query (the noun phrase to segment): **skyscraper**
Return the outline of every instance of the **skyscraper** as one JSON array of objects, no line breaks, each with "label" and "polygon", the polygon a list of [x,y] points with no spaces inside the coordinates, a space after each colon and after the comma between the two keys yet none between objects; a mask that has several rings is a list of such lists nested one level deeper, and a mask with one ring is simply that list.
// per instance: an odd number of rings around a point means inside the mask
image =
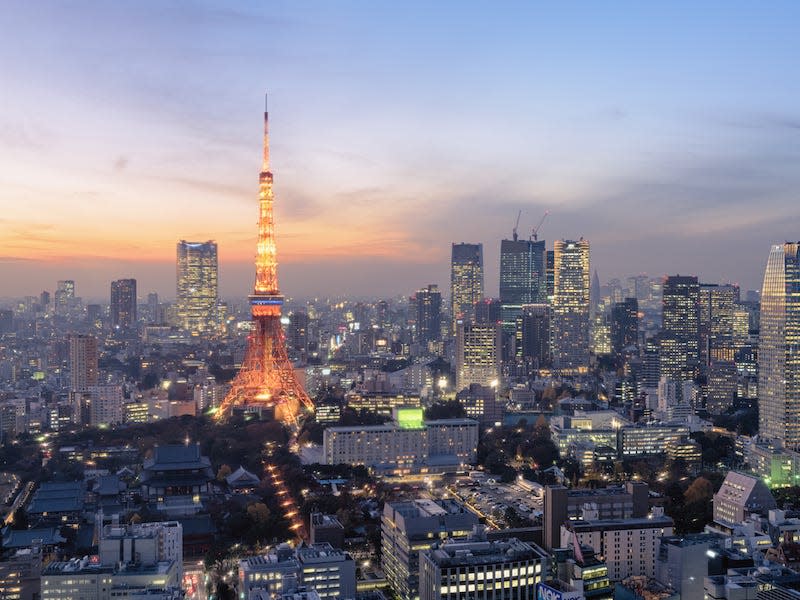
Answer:
[{"label": "skyscraper", "polygon": [[636,298],[629,297],[622,302],[614,303],[611,310],[611,337],[612,351],[617,359],[622,356],[624,349],[631,346],[638,346],[638,302]]},{"label": "skyscraper", "polygon": [[135,279],[122,279],[111,282],[110,305],[111,319],[112,327],[127,330],[131,330],[135,329],[137,320],[137,287]]},{"label": "skyscraper", "polygon": [[554,255],[554,250],[546,250],[546,271],[547,301],[551,303],[554,294],[555,280],[555,273],[554,266],[555,262]]},{"label": "skyscraper", "polygon": [[800,242],[787,243],[772,246],[768,259],[761,294],[760,330],[758,359],[759,371],[759,433],[789,449],[800,450]]},{"label": "skyscraper", "polygon": [[62,280],[57,282],[57,288],[54,294],[55,315],[66,316],[70,310],[74,306],[75,300],[75,282],[72,280]]},{"label": "skyscraper", "polygon": [[699,293],[699,316],[698,320],[699,340],[699,357],[701,368],[705,370],[712,362],[719,361],[733,362],[734,358],[734,313],[738,309],[739,295],[739,286],[732,285],[700,284]]},{"label": "skyscraper", "polygon": [[459,322],[457,326],[456,343],[456,387],[458,391],[468,387],[472,384],[477,384],[488,387],[496,384],[501,373],[502,331],[500,323],[488,324],[482,324]]},{"label": "skyscraper", "polygon": [[426,288],[418,290],[415,295],[417,340],[424,344],[441,339],[441,293],[436,284],[429,284]]},{"label": "skyscraper", "polygon": [[98,384],[98,347],[96,338],[88,335],[71,334],[69,338],[70,390],[74,392],[84,392],[91,386]]},{"label": "skyscraper", "polygon": [[521,314],[522,305],[546,302],[546,250],[544,241],[518,240],[515,233],[515,240],[501,240],[499,289],[503,327],[513,333],[516,318]]},{"label": "skyscraper", "polygon": [[308,313],[300,309],[289,314],[289,324],[286,331],[286,338],[287,348],[293,356],[298,356],[303,362],[306,359],[309,347],[309,329],[310,319]]},{"label": "skyscraper", "polygon": [[180,240],[177,245],[177,315],[180,327],[194,335],[212,332],[217,327],[218,271],[217,245],[213,240],[203,243]]},{"label": "skyscraper", "polygon": [[526,373],[541,368],[549,367],[551,363],[551,307],[547,304],[533,304],[523,306],[521,314],[517,317],[515,330],[515,357],[517,364],[526,367]]},{"label": "skyscraper", "polygon": [[147,294],[147,309],[148,313],[147,322],[151,324],[157,323],[161,323],[162,321],[160,313],[160,308],[159,297],[157,293],[153,292]]},{"label": "skyscraper", "polygon": [[457,321],[461,320],[468,322],[474,319],[474,304],[484,298],[484,277],[482,244],[460,243],[452,245],[451,272],[451,314],[454,332]]},{"label": "skyscraper", "polygon": [[677,381],[690,380],[694,379],[697,373],[699,364],[699,335],[698,324],[699,286],[697,276],[667,276],[663,287],[662,302],[662,331],[660,337],[660,376]]},{"label": "skyscraper", "polygon": [[590,292],[590,248],[588,240],[580,239],[579,241],[565,240],[557,240],[554,245],[553,351],[554,367],[566,373],[583,373],[588,371],[590,337],[589,326]]}]

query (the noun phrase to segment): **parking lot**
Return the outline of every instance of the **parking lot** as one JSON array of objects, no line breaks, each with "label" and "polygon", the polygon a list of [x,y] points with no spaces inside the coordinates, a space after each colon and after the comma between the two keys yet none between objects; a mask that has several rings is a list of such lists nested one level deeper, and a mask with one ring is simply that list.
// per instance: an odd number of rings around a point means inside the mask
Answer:
[{"label": "parking lot", "polygon": [[506,516],[509,508],[513,509],[521,521],[529,521],[532,525],[541,515],[543,498],[539,486],[523,480],[510,483],[500,483],[490,476],[482,472],[472,472],[468,478],[460,478],[447,485],[447,491],[460,500],[471,510],[485,519],[488,525],[500,529],[514,525],[506,521]]}]

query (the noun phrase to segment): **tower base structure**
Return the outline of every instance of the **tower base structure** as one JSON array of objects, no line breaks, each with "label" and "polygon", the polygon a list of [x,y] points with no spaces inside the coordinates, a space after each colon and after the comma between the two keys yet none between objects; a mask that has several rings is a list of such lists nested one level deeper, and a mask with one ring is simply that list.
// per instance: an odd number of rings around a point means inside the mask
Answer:
[{"label": "tower base structure", "polygon": [[296,424],[305,409],[313,411],[314,406],[297,377],[286,350],[285,338],[280,321],[280,307],[282,299],[273,298],[272,303],[265,303],[263,298],[251,297],[254,327],[248,339],[248,346],[244,361],[218,412],[219,418],[224,418],[237,411],[258,413],[262,416],[268,416],[287,424]]}]

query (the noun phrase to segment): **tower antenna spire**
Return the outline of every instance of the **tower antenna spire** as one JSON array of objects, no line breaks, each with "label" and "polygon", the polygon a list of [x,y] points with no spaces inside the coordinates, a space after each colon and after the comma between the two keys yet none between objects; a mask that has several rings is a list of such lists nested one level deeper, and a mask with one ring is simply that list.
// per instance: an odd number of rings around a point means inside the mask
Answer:
[{"label": "tower antenna spire", "polygon": [[265,173],[270,171],[269,150],[269,142],[268,119],[268,94],[265,93],[264,123],[263,144],[263,155],[262,172]]}]

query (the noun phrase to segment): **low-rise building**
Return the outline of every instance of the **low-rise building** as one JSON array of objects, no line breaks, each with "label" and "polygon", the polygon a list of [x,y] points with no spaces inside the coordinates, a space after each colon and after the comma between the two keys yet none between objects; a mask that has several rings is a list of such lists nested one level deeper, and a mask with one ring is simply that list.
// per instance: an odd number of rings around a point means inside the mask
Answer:
[{"label": "low-rise building", "polygon": [[173,562],[177,565],[179,581],[182,577],[183,555],[183,527],[178,521],[152,522],[133,524],[121,524],[115,516],[112,523],[102,527],[98,543],[100,563],[104,565],[126,564],[153,565],[160,563]]},{"label": "low-rise building", "polygon": [[258,597],[257,594],[261,594],[271,598],[298,587],[298,571],[299,563],[292,548],[287,544],[282,544],[265,555],[248,557],[239,561],[238,587],[241,598],[247,600]]},{"label": "low-rise building", "polygon": [[295,551],[287,544],[283,544],[273,549],[265,555],[249,557],[239,561],[239,586],[240,598],[247,600],[269,599],[293,593],[303,589],[314,590],[321,600],[353,600],[356,596],[355,562],[349,554],[326,543],[299,546]]},{"label": "low-rise building", "polygon": [[405,502],[386,502],[382,518],[382,565],[388,582],[395,593],[403,600],[414,600],[419,597],[419,559],[420,551],[429,549],[437,541],[451,537],[466,537],[479,522],[477,516],[455,501],[419,499]]},{"label": "low-rise building", "polygon": [[572,600],[572,589],[578,594],[578,598],[589,600],[610,600],[614,599],[613,588],[609,579],[607,565],[597,557],[593,549],[588,546],[576,545],[574,542],[565,548],[557,548],[552,551],[553,568],[551,571],[552,579],[546,582],[547,586],[554,587],[554,584],[569,591],[571,595],[563,594],[563,600]]},{"label": "low-rise building", "polygon": [[594,489],[582,488],[567,488],[563,486],[546,486],[544,490],[544,503],[543,544],[546,549],[562,548],[560,528],[568,519],[581,516],[585,503],[590,503],[597,508],[600,519],[623,519],[647,516],[649,508],[649,487],[643,482],[628,482],[623,486],[612,486]]},{"label": "low-rise building", "polygon": [[308,546],[302,546],[297,549],[296,556],[299,563],[299,571],[300,582],[304,587],[315,590],[322,600],[351,600],[355,598],[356,592],[355,563],[352,557],[342,550],[333,548],[330,543],[321,543]]},{"label": "low-rise building", "polygon": [[344,543],[344,528],[336,516],[319,513],[312,513],[310,517],[310,539],[312,544],[321,543],[328,543],[335,548],[342,548]]},{"label": "low-rise building", "polygon": [[421,553],[420,564],[420,600],[525,600],[534,596],[536,584],[540,582],[548,567],[548,555],[538,546],[512,538],[488,542],[483,534],[478,534],[466,540],[447,540],[435,543],[431,549]]},{"label": "low-rise building", "polygon": [[143,498],[148,501],[155,502],[158,509],[174,516],[196,514],[202,507],[202,502],[210,490],[210,483],[214,478],[210,460],[201,454],[199,443],[194,444],[154,446],[152,457],[145,460],[141,477]]},{"label": "low-rise building", "polygon": [[666,453],[668,446],[677,442],[689,436],[690,430],[688,426],[683,424],[653,424],[641,425],[637,424],[620,428],[617,433],[617,447],[619,456],[623,458],[635,456],[661,454]]},{"label": "low-rise building", "polygon": [[141,565],[130,563],[112,566],[102,565],[98,556],[71,559],[67,561],[52,561],[42,571],[40,579],[42,600],[112,600],[112,598],[149,598],[160,600],[178,598],[180,591],[179,569],[175,561],[162,562],[151,565]]},{"label": "low-rise building", "polygon": [[401,475],[412,473],[431,473],[463,470],[466,465],[474,464],[477,454],[478,422],[468,419],[455,419],[423,421],[422,409],[397,409],[395,413],[395,421],[389,424],[372,426],[332,427],[325,429],[323,438],[324,458],[326,464],[365,465],[378,474]]},{"label": "low-rise building", "polygon": [[766,516],[769,510],[777,508],[776,502],[769,489],[762,480],[757,477],[737,472],[729,472],[722,485],[713,498],[713,517],[715,522],[724,525],[731,525],[744,522],[752,512]]},{"label": "low-rise building", "polygon": [[42,566],[42,550],[38,547],[25,548],[14,551],[9,555],[4,556],[0,564],[0,600],[36,600],[41,597],[41,585],[40,578]]},{"label": "low-rise building", "polygon": [[619,581],[631,576],[655,577],[658,552],[661,537],[673,534],[673,520],[663,515],[663,509],[655,507],[649,516],[644,518],[616,519],[600,519],[598,510],[590,504],[586,506],[582,520],[569,521],[561,527],[561,546],[566,546],[576,540],[579,544],[591,546],[604,560],[608,567],[609,577],[612,581]]},{"label": "low-rise building", "polygon": [[53,524],[77,524],[82,518],[87,490],[84,482],[43,482],[34,494],[27,511],[32,520]]}]

